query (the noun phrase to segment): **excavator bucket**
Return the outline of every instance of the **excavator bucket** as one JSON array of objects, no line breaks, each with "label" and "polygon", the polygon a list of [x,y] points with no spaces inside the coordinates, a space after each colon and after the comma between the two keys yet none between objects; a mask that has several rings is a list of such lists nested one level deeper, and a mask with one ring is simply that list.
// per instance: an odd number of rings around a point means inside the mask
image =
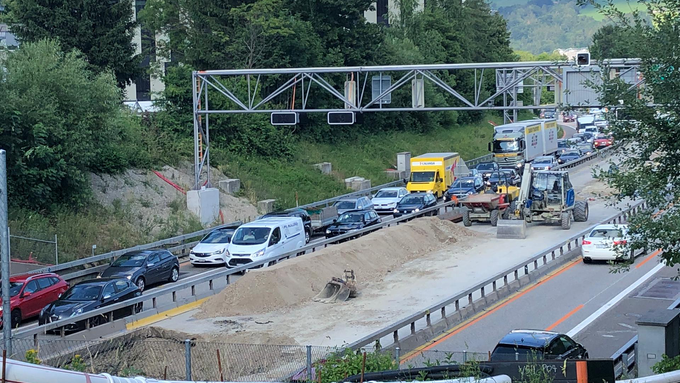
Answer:
[{"label": "excavator bucket", "polygon": [[506,239],[526,239],[526,223],[524,219],[499,219],[497,223],[497,238]]},{"label": "excavator bucket", "polygon": [[317,294],[313,299],[314,301],[324,303],[334,303],[339,301],[342,302],[347,300],[348,298],[356,296],[356,289],[355,276],[353,270],[345,270],[345,279],[333,277],[330,282],[327,283],[322,291]]}]

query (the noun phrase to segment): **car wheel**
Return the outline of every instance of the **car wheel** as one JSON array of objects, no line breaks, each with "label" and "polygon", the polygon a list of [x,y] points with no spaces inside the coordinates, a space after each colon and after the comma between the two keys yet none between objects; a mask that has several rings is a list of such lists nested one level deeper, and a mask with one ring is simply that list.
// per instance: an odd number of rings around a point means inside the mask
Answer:
[{"label": "car wheel", "polygon": [[567,230],[569,230],[571,227],[571,213],[567,211],[568,212],[563,212],[561,215],[561,225],[562,229]]},{"label": "car wheel", "polygon": [[170,279],[171,282],[177,282],[179,278],[179,268],[175,267],[173,267],[171,272]]},{"label": "car wheel", "polygon": [[141,277],[137,279],[136,283],[135,283],[140,290],[141,291],[143,292],[145,288],[145,279],[142,277]]},{"label": "car wheel", "polygon": [[307,230],[305,230],[305,244],[308,244],[310,242],[311,236],[309,231]]},{"label": "car wheel", "polygon": [[462,215],[462,219],[464,226],[468,227],[471,226],[472,223],[470,217],[470,211],[466,208],[464,208]]},{"label": "car wheel", "polygon": [[21,313],[19,309],[16,309],[11,312],[11,327],[13,328],[17,328],[21,323],[22,318]]}]

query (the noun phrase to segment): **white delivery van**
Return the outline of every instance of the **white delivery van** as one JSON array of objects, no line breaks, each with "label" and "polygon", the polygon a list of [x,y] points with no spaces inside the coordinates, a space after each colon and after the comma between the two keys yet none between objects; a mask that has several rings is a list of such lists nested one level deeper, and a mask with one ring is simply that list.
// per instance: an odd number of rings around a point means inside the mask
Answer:
[{"label": "white delivery van", "polygon": [[257,220],[240,226],[233,235],[227,253],[227,267],[236,267],[266,259],[272,259],[272,261],[265,264],[266,267],[275,263],[274,258],[301,248],[305,245],[305,238],[304,227],[300,217],[271,217]]}]

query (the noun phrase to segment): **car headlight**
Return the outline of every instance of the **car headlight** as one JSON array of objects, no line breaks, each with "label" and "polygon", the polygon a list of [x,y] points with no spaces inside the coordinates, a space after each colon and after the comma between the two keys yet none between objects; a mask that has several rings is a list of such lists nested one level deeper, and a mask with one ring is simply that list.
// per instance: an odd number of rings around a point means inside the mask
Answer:
[{"label": "car headlight", "polygon": [[78,309],[71,314],[71,317],[82,314],[83,311],[81,307],[80,309]]},{"label": "car headlight", "polygon": [[133,275],[128,275],[126,278],[129,280],[131,280],[132,276]]},{"label": "car headlight", "polygon": [[214,251],[209,254],[211,255],[218,255],[224,252],[227,249],[222,249],[220,250]]},{"label": "car headlight", "polygon": [[331,232],[328,228],[326,231],[326,234],[330,234]]},{"label": "car headlight", "polygon": [[417,208],[413,211],[418,212],[421,210],[418,208]]},{"label": "car headlight", "polygon": [[101,272],[95,277],[98,278],[102,278],[102,272]]},{"label": "car headlight", "polygon": [[395,208],[393,212],[396,213],[398,213],[398,209]]},{"label": "car headlight", "polygon": [[467,195],[469,195],[473,194],[470,190],[469,192],[468,190]]},{"label": "car headlight", "polygon": [[254,258],[255,257],[263,256],[265,253],[265,249],[267,248],[264,248],[254,253],[253,254]]},{"label": "car headlight", "polygon": [[516,165],[517,168],[521,168],[524,164],[521,162]]}]

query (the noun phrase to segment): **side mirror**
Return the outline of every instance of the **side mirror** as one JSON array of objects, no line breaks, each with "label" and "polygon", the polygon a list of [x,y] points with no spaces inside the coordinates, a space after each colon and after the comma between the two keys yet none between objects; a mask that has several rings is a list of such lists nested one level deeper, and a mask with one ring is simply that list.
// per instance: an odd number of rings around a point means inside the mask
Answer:
[{"label": "side mirror", "polygon": [[147,267],[151,267],[155,265],[154,263],[147,263],[146,267],[147,265]]},{"label": "side mirror", "polygon": [[23,298],[27,298],[31,296],[31,292],[23,292],[21,297]]},{"label": "side mirror", "polygon": [[333,219],[333,223],[336,223],[337,221],[337,219]]},{"label": "side mirror", "polygon": [[492,151],[492,144],[490,141],[488,144],[488,151]]},{"label": "side mirror", "polygon": [[102,301],[104,301],[111,298],[111,295],[105,295],[102,297]]}]

